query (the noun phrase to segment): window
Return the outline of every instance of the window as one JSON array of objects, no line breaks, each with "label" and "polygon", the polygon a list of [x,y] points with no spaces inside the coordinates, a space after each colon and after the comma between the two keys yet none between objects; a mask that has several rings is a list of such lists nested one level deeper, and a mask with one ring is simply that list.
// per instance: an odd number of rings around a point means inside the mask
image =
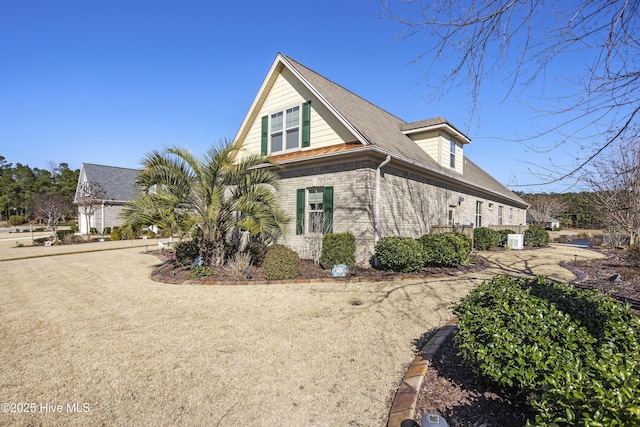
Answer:
[{"label": "window", "polygon": [[315,233],[331,233],[333,229],[333,187],[314,187],[307,189],[298,189],[296,196],[296,234]]},{"label": "window", "polygon": [[448,225],[454,225],[454,213],[453,209],[449,209],[448,212]]},{"label": "window", "polygon": [[482,227],[482,203],[481,201],[477,201],[476,204],[476,217],[475,226],[478,227]]},{"label": "window", "polygon": [[297,149],[310,146],[310,124],[311,110],[310,101],[296,106],[272,113],[270,115],[262,117],[261,152],[264,155]]},{"label": "window", "polygon": [[454,140],[451,140],[450,143],[450,166],[451,168],[455,168],[455,160],[456,148],[456,144]]},{"label": "window", "polygon": [[503,206],[499,206],[498,209],[498,225],[502,225],[503,223]]}]

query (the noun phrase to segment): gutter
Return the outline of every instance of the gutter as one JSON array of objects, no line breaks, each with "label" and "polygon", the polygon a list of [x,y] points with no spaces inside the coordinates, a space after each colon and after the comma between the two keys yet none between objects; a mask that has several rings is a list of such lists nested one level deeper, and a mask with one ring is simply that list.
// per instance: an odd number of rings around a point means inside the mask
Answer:
[{"label": "gutter", "polygon": [[391,156],[387,155],[386,159],[376,168],[375,185],[375,192],[374,231],[374,244],[376,244],[380,238],[380,207],[381,193],[380,189],[381,183],[381,168],[386,165],[391,161]]}]

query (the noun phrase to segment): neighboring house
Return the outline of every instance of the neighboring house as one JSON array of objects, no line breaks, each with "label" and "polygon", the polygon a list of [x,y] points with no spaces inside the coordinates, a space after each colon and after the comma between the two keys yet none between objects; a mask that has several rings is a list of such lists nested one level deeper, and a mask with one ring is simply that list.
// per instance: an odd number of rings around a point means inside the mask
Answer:
[{"label": "neighboring house", "polygon": [[527,221],[527,225],[534,224],[539,225],[548,229],[552,230],[560,228],[560,222],[559,220],[548,215],[542,213],[533,209],[528,209],[526,215]]},{"label": "neighboring house", "polygon": [[102,233],[105,227],[111,227],[122,225],[122,221],[119,216],[124,204],[137,196],[136,178],[141,170],[117,167],[83,163],[80,172],[74,203],[78,205],[78,217],[79,231],[83,234],[87,234],[87,219],[82,205],[90,203],[94,206],[95,210],[89,221],[89,228],[95,227],[99,233]]},{"label": "neighboring house", "polygon": [[312,240],[325,232],[351,232],[356,236],[358,261],[368,261],[379,238],[389,236],[419,237],[430,231],[433,225],[525,225],[527,203],[464,156],[464,148],[471,140],[443,117],[407,123],[284,55],[278,54],[260,88],[234,139],[242,148],[237,155],[237,162],[246,153],[267,153],[279,167],[270,166],[282,177],[278,196],[281,206],[294,218],[282,242],[300,253],[302,257],[308,256]]}]

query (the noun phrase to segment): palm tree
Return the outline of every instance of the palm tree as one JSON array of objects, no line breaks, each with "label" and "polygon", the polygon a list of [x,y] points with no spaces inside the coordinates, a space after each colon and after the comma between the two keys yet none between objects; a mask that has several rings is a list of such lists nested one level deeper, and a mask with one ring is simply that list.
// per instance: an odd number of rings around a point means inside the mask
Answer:
[{"label": "palm tree", "polygon": [[129,224],[149,225],[154,224],[173,231],[193,232],[198,244],[203,265],[223,265],[225,260],[225,243],[239,231],[248,233],[266,243],[274,241],[283,234],[286,224],[291,220],[276,202],[279,178],[275,172],[255,166],[271,162],[265,155],[243,155],[239,161],[235,161],[238,150],[235,144],[224,141],[220,147],[212,147],[201,160],[185,149],[173,146],[166,148],[163,152],[151,151],[143,161],[144,168],[137,179],[141,189],[140,197],[128,204],[124,217]]}]

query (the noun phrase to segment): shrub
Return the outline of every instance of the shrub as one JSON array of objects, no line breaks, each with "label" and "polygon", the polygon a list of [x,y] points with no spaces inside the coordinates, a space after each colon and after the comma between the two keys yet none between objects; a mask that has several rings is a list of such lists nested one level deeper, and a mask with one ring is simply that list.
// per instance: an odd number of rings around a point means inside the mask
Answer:
[{"label": "shrub", "polygon": [[191,269],[188,275],[188,279],[192,280],[195,279],[203,277],[211,276],[212,274],[212,269],[209,267],[202,265],[197,265],[196,267]]},{"label": "shrub", "polygon": [[323,268],[328,269],[332,268],[335,264],[344,264],[351,268],[355,265],[356,240],[355,237],[350,231],[346,233],[332,233],[324,235],[322,243],[322,250],[320,258],[320,263]]},{"label": "shrub", "polygon": [[543,277],[532,279],[512,279],[502,276],[483,283],[475,289],[453,309],[460,320],[456,341],[466,362],[477,372],[509,391],[528,394],[530,404],[536,412],[535,425],[640,425],[640,320],[627,308],[609,298],[602,297],[595,291],[578,291],[574,287],[546,281]]},{"label": "shrub", "polygon": [[640,267],[640,245],[636,244],[629,247],[626,254],[626,257],[633,266],[637,268]]},{"label": "shrub", "polygon": [[511,234],[516,234],[515,231],[511,230],[499,230],[498,233],[498,246],[503,247],[505,247],[508,243],[508,235]]},{"label": "shrub", "polygon": [[57,239],[61,241],[64,241],[67,235],[68,236],[73,236],[74,234],[75,233],[71,230],[57,230],[56,233]]},{"label": "shrub", "polygon": [[105,235],[105,234],[110,235],[112,229],[110,228],[112,227],[106,226],[108,227],[104,227],[103,232],[102,234]]},{"label": "shrub", "polygon": [[110,234],[110,239],[113,240],[122,240],[122,234],[121,227],[117,226],[114,226]]},{"label": "shrub", "polygon": [[471,241],[469,237],[462,233],[435,233],[433,234],[425,234],[418,240],[422,245],[425,255],[425,264],[433,266],[455,266],[468,262],[468,255],[471,249]]},{"label": "shrub", "polygon": [[192,240],[187,241],[182,241],[178,242],[173,245],[175,255],[176,263],[180,265],[185,265],[192,264],[199,254],[199,248],[196,241]]},{"label": "shrub", "polygon": [[500,236],[498,231],[489,228],[483,227],[474,229],[474,245],[475,249],[480,250],[488,250],[498,246]]},{"label": "shrub", "polygon": [[98,234],[97,229],[96,227],[90,227],[90,233],[91,235],[95,235]]},{"label": "shrub", "polygon": [[537,247],[541,247],[548,246],[549,240],[549,235],[548,231],[541,226],[537,225],[532,225],[524,232],[524,244],[527,246]]},{"label": "shrub", "polygon": [[263,264],[265,279],[272,280],[293,279],[299,277],[302,273],[302,269],[301,262],[296,252],[282,245],[273,245],[268,248]]},{"label": "shrub", "polygon": [[10,224],[14,226],[20,225],[24,223],[24,219],[22,215],[11,215],[9,219]]},{"label": "shrub", "polygon": [[251,241],[246,246],[245,250],[251,257],[252,264],[256,266],[260,266],[263,264],[268,248],[266,244],[260,241]]},{"label": "shrub", "polygon": [[375,246],[375,255],[379,261],[381,270],[401,272],[419,272],[425,263],[425,254],[420,242],[412,238],[404,237],[386,237],[379,240]]}]

